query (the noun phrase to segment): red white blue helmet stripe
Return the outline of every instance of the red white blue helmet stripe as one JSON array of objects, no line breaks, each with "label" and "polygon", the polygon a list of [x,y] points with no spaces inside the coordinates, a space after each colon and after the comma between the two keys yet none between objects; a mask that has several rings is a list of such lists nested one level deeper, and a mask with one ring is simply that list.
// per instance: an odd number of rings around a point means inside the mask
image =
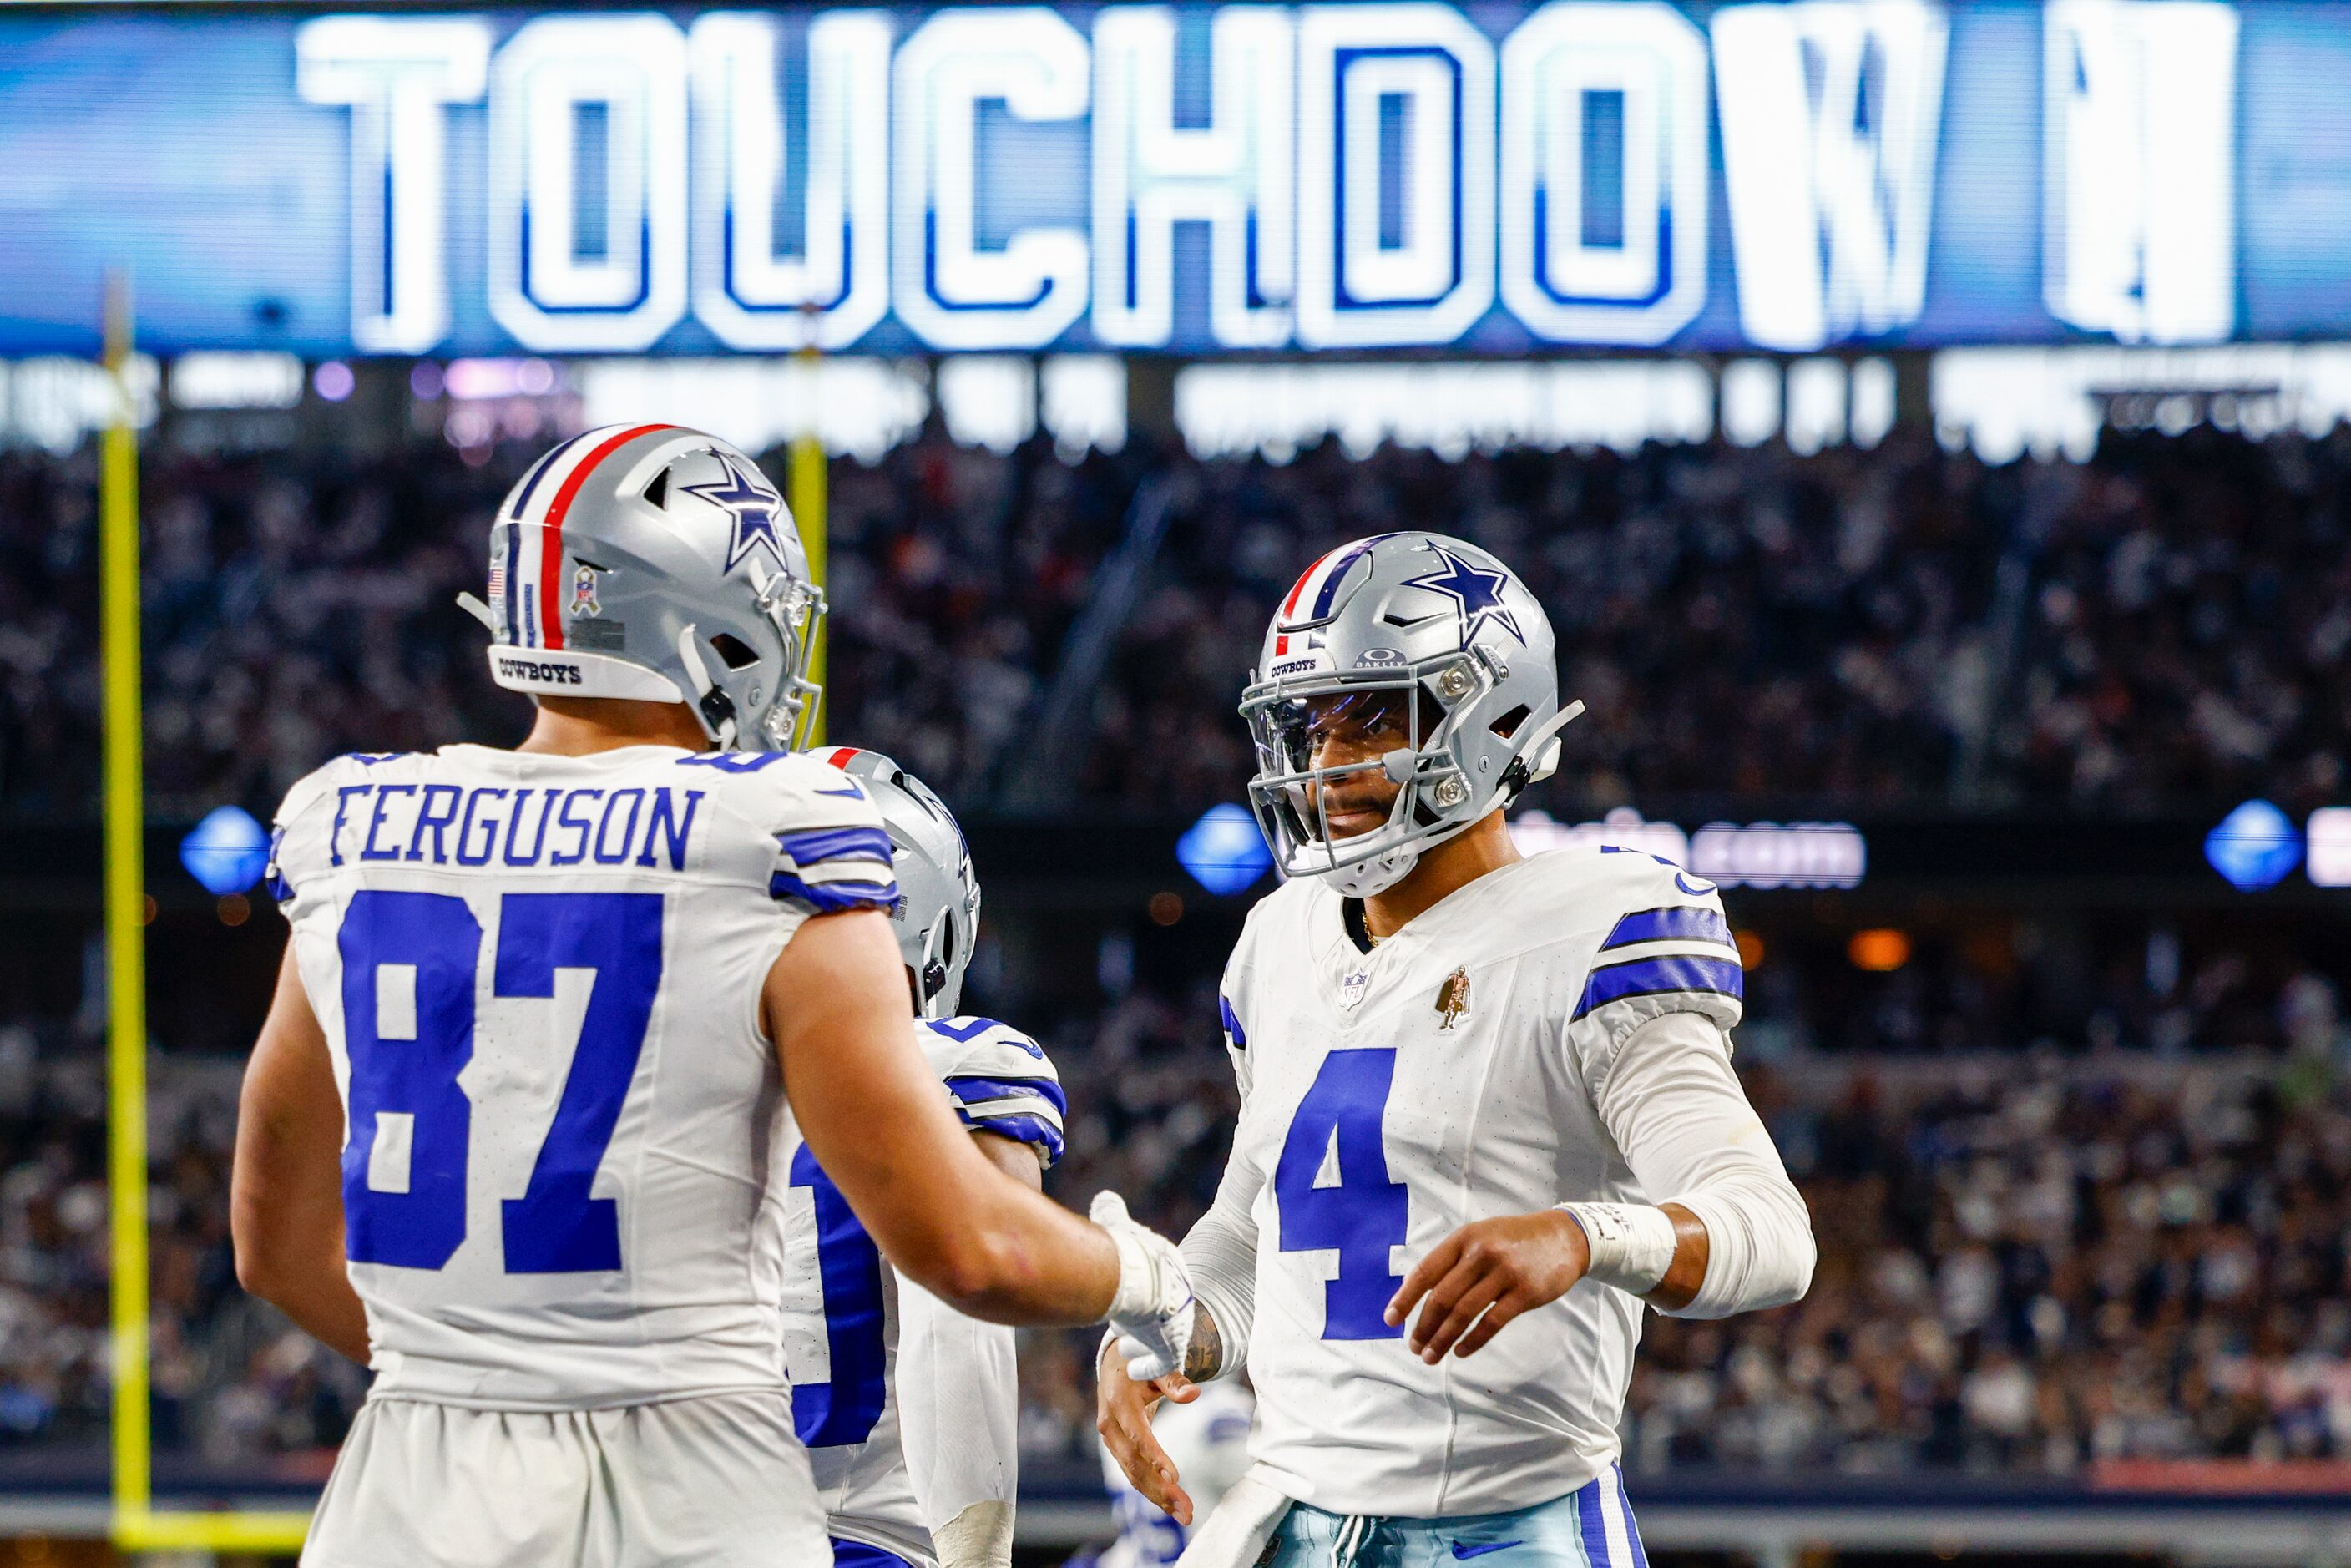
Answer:
[{"label": "red white blue helmet stripe", "polygon": [[1361,539],[1323,555],[1305,570],[1281,604],[1274,652],[1277,656],[1288,653],[1288,632],[1311,626],[1330,617],[1339,587],[1353,566],[1382,540],[1397,536],[1387,533]]},{"label": "red white blue helmet stripe", "polygon": [[499,524],[497,549],[503,570],[503,641],[516,646],[561,650],[566,646],[562,606],[563,521],[590,475],[612,454],[643,436],[678,427],[648,423],[591,430],[553,449],[527,475]]}]

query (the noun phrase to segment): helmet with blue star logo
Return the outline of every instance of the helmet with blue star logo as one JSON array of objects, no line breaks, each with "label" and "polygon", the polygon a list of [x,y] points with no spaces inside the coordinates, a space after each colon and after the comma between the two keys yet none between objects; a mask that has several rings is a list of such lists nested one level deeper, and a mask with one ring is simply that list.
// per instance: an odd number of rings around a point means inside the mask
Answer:
[{"label": "helmet with blue star logo", "polygon": [[[1493,555],[1468,542],[1430,532],[1375,535],[1339,548],[1311,564],[1277,608],[1239,710],[1254,738],[1259,768],[1249,786],[1251,801],[1285,875],[1320,877],[1350,897],[1378,894],[1407,875],[1425,849],[1460,833],[1557,768],[1560,730],[1583,706],[1560,706],[1552,628],[1531,591]],[[1352,724],[1395,742],[1380,755],[1318,767],[1315,753],[1333,727]],[[1374,775],[1396,788],[1383,820],[1351,798],[1364,791],[1348,781]]]},{"label": "helmet with blue star logo", "polygon": [[808,677],[817,626],[825,610],[796,526],[779,494],[749,458],[723,440],[680,426],[644,424],[595,428],[561,444],[538,460],[509,492],[491,527],[487,601],[465,594],[459,601],[491,630],[490,673],[500,686],[532,694],[686,703],[717,748],[794,749],[810,731],[820,691]]}]

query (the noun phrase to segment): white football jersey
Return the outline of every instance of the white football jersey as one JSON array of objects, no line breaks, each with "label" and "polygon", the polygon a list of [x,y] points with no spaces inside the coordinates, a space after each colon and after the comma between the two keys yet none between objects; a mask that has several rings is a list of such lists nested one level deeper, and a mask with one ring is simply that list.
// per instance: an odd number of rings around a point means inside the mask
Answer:
[{"label": "white football jersey", "polygon": [[892,853],[877,811],[854,780],[812,758],[641,746],[570,758],[455,745],[436,753],[341,757],[289,791],[274,836],[270,885],[287,912],[304,988],[327,1036],[347,1113],[342,1179],[350,1279],[368,1309],[376,1393],[486,1408],[565,1411],[784,1385],[778,1237],[798,1134],[759,1018],[760,992],[779,950],[811,913],[893,904]]},{"label": "white football jersey", "polygon": [[[1201,1385],[1199,1397],[1186,1405],[1162,1401],[1152,1416],[1155,1437],[1176,1468],[1183,1487],[1193,1501],[1196,1529],[1249,1469],[1248,1450],[1254,1401],[1246,1386],[1237,1377]],[[1097,1568],[1173,1568],[1191,1537],[1186,1528],[1139,1492],[1105,1449],[1102,1455],[1106,1482],[1119,1530],[1118,1539],[1097,1559]]]},{"label": "white football jersey", "polygon": [[1662,1013],[1695,1010],[1728,1030],[1740,1016],[1741,965],[1713,885],[1639,852],[1573,849],[1545,852],[1491,873],[1447,896],[1366,954],[1348,932],[1341,896],[1314,880],[1292,880],[1256,905],[1227,972],[1222,1005],[1243,1103],[1226,1180],[1256,1223],[1255,1317],[1247,1356],[1259,1406],[1252,1454],[1291,1497],[1336,1512],[1434,1518],[1518,1510],[1573,1492],[1609,1466],[1644,1304],[1629,1293],[1589,1281],[1511,1324],[1475,1355],[1426,1365],[1381,1316],[1411,1265],[1463,1223],[1576,1200],[1656,1201],[1641,1189],[1595,1109],[1599,1087],[1630,1031]]},{"label": "white football jersey", "polygon": [[[836,1536],[928,1561],[931,1542],[904,1456],[896,1375],[899,1281],[846,1201],[802,1145],[793,1162],[784,1242],[787,1362],[792,1385],[795,1427],[808,1448],[830,1528]],[[1065,1099],[1055,1070],[1040,1046],[1018,1030],[988,1019],[961,1017],[915,1022],[919,1040],[967,1129],[995,1133],[1034,1147],[1049,1168],[1062,1154]]]}]

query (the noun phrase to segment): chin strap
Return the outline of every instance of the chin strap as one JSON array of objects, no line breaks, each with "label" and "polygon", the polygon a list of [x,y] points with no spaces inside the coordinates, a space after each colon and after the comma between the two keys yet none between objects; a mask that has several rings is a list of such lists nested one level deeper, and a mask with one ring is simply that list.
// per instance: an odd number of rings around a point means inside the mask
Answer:
[{"label": "chin strap", "polygon": [[470,591],[462,591],[455,597],[458,606],[480,622],[495,638],[499,635],[501,629],[493,612],[485,601]]},{"label": "chin strap", "polygon": [[721,751],[734,749],[737,730],[732,701],[710,676],[698,645],[697,626],[689,623],[680,632],[677,644],[681,660],[695,686],[696,708],[706,729]]}]

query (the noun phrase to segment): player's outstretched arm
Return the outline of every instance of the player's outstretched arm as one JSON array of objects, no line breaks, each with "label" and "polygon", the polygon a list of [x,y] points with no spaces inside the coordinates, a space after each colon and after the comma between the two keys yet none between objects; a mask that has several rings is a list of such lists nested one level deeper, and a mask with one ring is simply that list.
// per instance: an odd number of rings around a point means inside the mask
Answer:
[{"label": "player's outstretched arm", "polygon": [[242,1090],[232,1176],[231,1219],[237,1278],[246,1291],[273,1303],[319,1341],[363,1365],[371,1359],[366,1312],[347,1275],[340,1160],[344,1120],[328,1043],[302,986],[291,940],[283,957],[275,998],[255,1048]]},{"label": "player's outstretched arm", "polygon": [[[901,1281],[897,1376],[904,1448],[911,1480],[943,1568],[1009,1568],[1017,1502],[1019,1386],[1014,1331],[956,1312],[918,1285]],[[1042,1164],[1035,1147],[981,1129],[969,1134],[976,1147],[1000,1171],[1032,1190],[1041,1190]]]},{"label": "player's outstretched arm", "polygon": [[1228,1375],[1246,1362],[1248,1336],[1253,1324],[1257,1229],[1251,1211],[1264,1179],[1262,1171],[1237,1148],[1229,1156],[1215,1199],[1182,1241],[1184,1262],[1200,1302],[1178,1371],[1141,1382],[1127,1375],[1125,1354],[1107,1340],[1097,1358],[1097,1430],[1106,1449],[1141,1494],[1188,1528],[1194,1509],[1176,1465],[1156,1438],[1150,1414],[1162,1398],[1184,1405],[1197,1397],[1196,1384]]},{"label": "player's outstretched arm", "polygon": [[916,1044],[903,965],[885,915],[860,909],[810,918],[799,927],[771,968],[763,1000],[764,1021],[778,1053],[788,1096],[816,1158],[896,1268],[960,1311],[991,1322],[1046,1325],[1112,1321],[1159,1342],[1179,1341],[1193,1313],[1190,1291],[1173,1246],[1118,1215],[1101,1226],[1081,1218],[993,1168],[958,1124]]}]

